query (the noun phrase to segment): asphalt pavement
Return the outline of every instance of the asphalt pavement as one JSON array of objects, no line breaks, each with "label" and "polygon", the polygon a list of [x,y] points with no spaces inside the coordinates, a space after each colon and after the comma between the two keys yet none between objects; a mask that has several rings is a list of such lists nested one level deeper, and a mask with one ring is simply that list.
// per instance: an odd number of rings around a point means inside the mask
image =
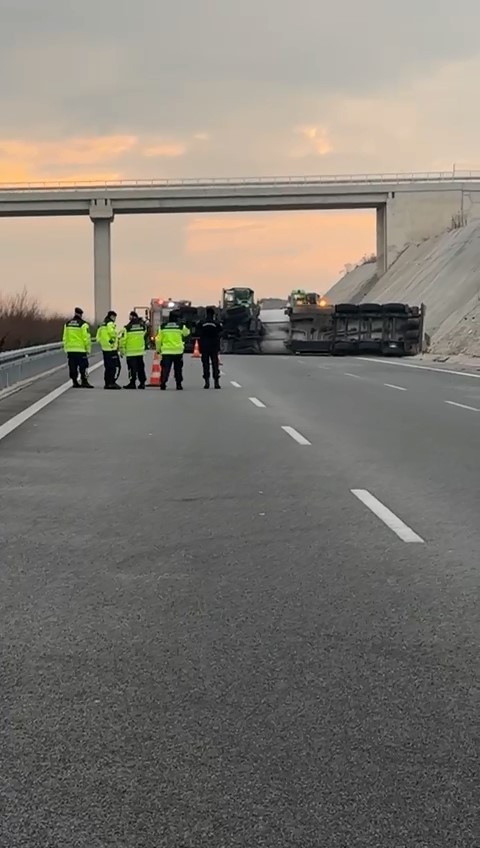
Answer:
[{"label": "asphalt pavement", "polygon": [[257,848],[473,848],[479,834],[480,574],[479,473],[480,381],[475,377],[404,367],[398,362],[290,357],[225,357],[221,391],[203,391],[199,363],[187,358],[185,391],[103,392],[99,370],[92,375],[97,391],[67,391],[0,441],[0,631],[1,637],[0,844],[13,848]]}]

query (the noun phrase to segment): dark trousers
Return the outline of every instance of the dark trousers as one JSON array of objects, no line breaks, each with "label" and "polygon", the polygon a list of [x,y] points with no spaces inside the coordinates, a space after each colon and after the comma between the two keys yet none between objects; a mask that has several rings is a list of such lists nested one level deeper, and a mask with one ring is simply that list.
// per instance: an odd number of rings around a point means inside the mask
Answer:
[{"label": "dark trousers", "polygon": [[82,383],[86,383],[88,380],[87,374],[88,364],[88,356],[84,353],[74,352],[76,353],[68,353],[67,356],[69,371],[69,375],[73,383],[77,383],[79,375]]},{"label": "dark trousers", "polygon": [[140,385],[145,385],[146,381],[146,376],[144,358],[143,356],[127,356],[127,365],[129,373],[129,384],[133,386],[136,385],[137,378]]},{"label": "dark trousers", "polygon": [[210,364],[211,362],[212,375],[215,382],[219,381],[219,355],[217,351],[202,351],[201,356],[203,371],[203,376],[205,381],[208,382],[210,378]]},{"label": "dark trousers", "polygon": [[161,366],[161,377],[160,381],[161,385],[166,385],[169,378],[172,366],[173,366],[176,385],[182,385],[183,379],[183,354],[167,355],[162,353]]},{"label": "dark trousers", "polygon": [[121,365],[119,356],[117,351],[103,351],[104,369],[104,376],[105,386],[108,387],[115,384],[119,376]]}]

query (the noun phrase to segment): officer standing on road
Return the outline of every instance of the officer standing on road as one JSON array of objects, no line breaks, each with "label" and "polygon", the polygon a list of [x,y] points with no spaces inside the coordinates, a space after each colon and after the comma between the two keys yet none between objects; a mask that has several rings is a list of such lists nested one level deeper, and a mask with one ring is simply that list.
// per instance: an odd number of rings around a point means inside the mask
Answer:
[{"label": "officer standing on road", "polygon": [[120,339],[120,351],[122,355],[126,356],[129,373],[129,383],[123,388],[128,389],[136,389],[136,383],[138,378],[139,385],[139,389],[145,389],[146,377],[144,357],[147,341],[147,330],[145,322],[141,319],[135,311],[131,311],[129,317],[129,321],[123,329]]},{"label": "officer standing on road", "polygon": [[157,333],[155,340],[156,351],[161,355],[161,366],[160,389],[165,391],[172,366],[173,365],[175,381],[177,390],[183,390],[183,365],[184,339],[190,335],[190,330],[185,326],[180,323],[178,313],[173,310],[170,314],[168,323],[160,327]]},{"label": "officer standing on road", "polygon": [[104,373],[105,389],[120,389],[117,380],[120,370],[120,361],[118,351],[118,335],[117,328],[115,323],[117,315],[116,311],[110,310],[102,324],[98,328],[96,336],[96,340],[102,350],[104,362]]},{"label": "officer standing on road", "polygon": [[196,330],[198,337],[203,369],[204,386],[205,390],[210,388],[210,363],[211,363],[215,389],[220,389],[219,376],[220,378],[219,362],[220,340],[222,329],[222,325],[215,320],[215,311],[213,307],[206,308],[206,320],[202,322],[198,325]]},{"label": "officer standing on road", "polygon": [[[70,377],[75,388],[94,388],[89,382],[87,373],[89,364],[88,357],[91,351],[91,338],[89,325],[83,318],[83,310],[79,307],[75,308],[74,317],[65,323],[63,333],[63,347],[64,351],[67,355]],[[80,373],[80,383],[77,381]]]}]

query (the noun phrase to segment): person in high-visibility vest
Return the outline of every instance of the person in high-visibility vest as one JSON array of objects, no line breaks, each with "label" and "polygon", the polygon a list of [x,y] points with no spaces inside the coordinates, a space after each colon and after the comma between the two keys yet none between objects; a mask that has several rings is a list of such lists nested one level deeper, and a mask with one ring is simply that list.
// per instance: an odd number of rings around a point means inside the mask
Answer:
[{"label": "person in high-visibility vest", "polygon": [[190,335],[190,330],[185,326],[180,323],[178,313],[173,310],[170,314],[168,323],[160,327],[157,333],[155,340],[156,351],[161,355],[161,366],[160,389],[165,391],[172,367],[173,366],[176,385],[177,390],[183,390],[183,365],[184,339]]},{"label": "person in high-visibility vest", "polygon": [[105,389],[120,389],[117,380],[120,370],[120,361],[118,351],[118,331],[115,323],[117,315],[116,311],[110,310],[107,314],[105,319],[98,328],[96,336],[96,341],[100,346],[103,354],[104,364],[104,375]]},{"label": "person in high-visibility vest", "polygon": [[131,311],[129,317],[129,321],[123,329],[120,339],[120,351],[121,355],[126,357],[129,374],[129,383],[123,388],[130,389],[136,389],[137,379],[139,389],[145,389],[146,379],[144,356],[147,344],[147,330],[145,322],[141,319],[135,311]]},{"label": "person in high-visibility vest", "polygon": [[88,379],[88,357],[91,351],[91,338],[89,325],[83,318],[83,309],[77,307],[74,312],[74,316],[68,321],[64,325],[62,342],[64,351],[67,355],[70,376],[74,388],[93,388]]}]

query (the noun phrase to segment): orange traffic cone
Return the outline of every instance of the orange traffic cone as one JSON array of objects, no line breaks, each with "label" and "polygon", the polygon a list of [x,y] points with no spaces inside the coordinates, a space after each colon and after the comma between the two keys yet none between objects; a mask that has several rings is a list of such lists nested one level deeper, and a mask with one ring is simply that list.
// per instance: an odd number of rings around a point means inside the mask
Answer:
[{"label": "orange traffic cone", "polygon": [[200,354],[199,345],[198,339],[195,340],[194,349],[192,354],[192,358],[200,358]]},{"label": "orange traffic cone", "polygon": [[160,381],[161,371],[159,359],[157,353],[154,357],[152,364],[152,369],[149,382],[149,386],[153,386],[158,387],[160,386]]}]

